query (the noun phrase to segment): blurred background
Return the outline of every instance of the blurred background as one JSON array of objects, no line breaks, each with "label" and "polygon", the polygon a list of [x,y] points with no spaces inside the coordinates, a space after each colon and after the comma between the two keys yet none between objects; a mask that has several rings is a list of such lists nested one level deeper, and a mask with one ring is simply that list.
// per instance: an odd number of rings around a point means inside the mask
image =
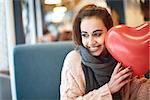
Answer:
[{"label": "blurred background", "polygon": [[136,27],[149,20],[149,5],[148,0],[0,0],[0,71],[4,71],[9,69],[9,58],[11,50],[15,45],[24,44],[30,44],[41,43],[58,41],[71,40],[72,26],[72,21],[74,16],[79,9],[83,6],[89,3],[93,3],[100,6],[106,7],[111,14],[114,21],[114,25],[121,24],[125,24],[131,27]]},{"label": "blurred background", "polygon": [[146,21],[149,21],[150,18],[149,13],[149,0],[0,0],[0,72],[1,74],[10,75],[11,66],[13,66],[13,49],[16,45],[25,44],[33,44],[44,43],[62,41],[71,41],[72,27],[72,22],[74,17],[80,8],[87,4],[92,3],[104,7],[106,7],[112,16],[114,23],[114,25],[123,24],[127,25],[131,27],[136,27],[142,24]]}]

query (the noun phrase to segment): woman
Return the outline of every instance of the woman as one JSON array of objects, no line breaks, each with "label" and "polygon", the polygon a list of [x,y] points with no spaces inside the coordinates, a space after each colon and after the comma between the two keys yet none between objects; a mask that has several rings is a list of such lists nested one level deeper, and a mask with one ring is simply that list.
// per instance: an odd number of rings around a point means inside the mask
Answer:
[{"label": "woman", "polygon": [[[74,41],[78,48],[77,49],[70,52],[65,59],[63,69],[62,68],[61,84],[60,88],[61,100],[116,100],[144,100],[148,99],[148,85],[150,82],[145,79],[146,78],[139,79],[133,78],[132,80],[132,71],[130,67],[124,68],[121,65],[121,63],[117,63],[117,61],[110,55],[105,47],[104,40],[105,36],[107,32],[113,25],[112,19],[110,15],[105,8],[95,6],[95,5],[91,4],[86,6],[81,9],[75,18],[73,25],[73,37]],[[143,94],[140,90],[145,93]]]}]

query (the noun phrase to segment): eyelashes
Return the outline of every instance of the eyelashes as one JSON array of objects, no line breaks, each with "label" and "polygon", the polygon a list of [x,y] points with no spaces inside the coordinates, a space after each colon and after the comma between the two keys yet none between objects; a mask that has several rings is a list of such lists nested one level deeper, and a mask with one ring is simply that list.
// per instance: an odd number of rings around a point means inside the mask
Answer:
[{"label": "eyelashes", "polygon": [[86,33],[81,33],[81,36],[84,37],[88,37],[90,36]]},{"label": "eyelashes", "polygon": [[[96,32],[91,34],[93,35],[91,36],[95,37],[99,37],[103,34],[101,33]],[[89,37],[89,34],[87,33],[81,33],[82,38],[83,37],[87,37],[85,38]]]},{"label": "eyelashes", "polygon": [[99,37],[103,34],[101,33],[93,33],[92,35],[96,37]]}]

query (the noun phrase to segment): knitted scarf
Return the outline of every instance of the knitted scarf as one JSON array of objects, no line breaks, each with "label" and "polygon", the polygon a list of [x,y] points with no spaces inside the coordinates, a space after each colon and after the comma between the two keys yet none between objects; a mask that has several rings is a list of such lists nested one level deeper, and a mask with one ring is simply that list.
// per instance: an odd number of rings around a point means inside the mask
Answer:
[{"label": "knitted scarf", "polygon": [[[83,71],[85,76],[86,84],[86,88],[85,92],[87,93],[94,89],[97,89],[105,84],[110,80],[112,72],[113,72],[114,68],[115,67],[117,63],[109,53],[107,55],[96,57],[92,56],[87,49],[82,46],[80,46],[80,52],[82,59],[82,63]],[[113,95],[114,100],[121,100],[121,96],[119,92],[114,94]]]}]

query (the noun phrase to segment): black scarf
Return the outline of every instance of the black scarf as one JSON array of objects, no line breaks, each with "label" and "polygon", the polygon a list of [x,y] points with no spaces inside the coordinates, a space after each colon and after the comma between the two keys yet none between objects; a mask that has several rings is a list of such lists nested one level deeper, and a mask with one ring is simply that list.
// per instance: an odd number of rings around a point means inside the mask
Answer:
[{"label": "black scarf", "polygon": [[[105,84],[110,80],[112,72],[113,72],[114,68],[115,67],[117,63],[110,54],[108,54],[104,56],[95,57],[90,54],[89,51],[82,46],[80,46],[80,52],[82,59],[82,63],[83,71],[85,76],[86,84],[86,88],[85,92],[87,93],[92,90],[95,89],[97,89]],[[120,100],[121,96],[120,96],[119,92],[114,94],[113,95],[114,100]]]}]

